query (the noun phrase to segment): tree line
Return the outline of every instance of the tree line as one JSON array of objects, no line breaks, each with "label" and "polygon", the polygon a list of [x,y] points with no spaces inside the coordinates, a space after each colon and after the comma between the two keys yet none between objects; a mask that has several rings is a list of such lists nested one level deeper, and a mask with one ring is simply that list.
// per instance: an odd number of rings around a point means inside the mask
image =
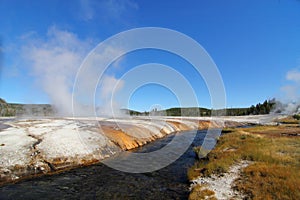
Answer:
[{"label": "tree line", "polygon": [[226,109],[226,115],[232,116],[249,115],[257,115],[268,114],[275,109],[276,101],[275,99],[270,99],[272,100],[266,100],[262,103],[259,103],[255,105],[250,106],[249,108],[234,108]]},{"label": "tree line", "polygon": [[[212,116],[217,115],[228,116],[232,116],[253,115],[257,115],[268,114],[275,109],[276,102],[275,98],[270,100],[266,100],[262,103],[259,103],[255,105],[253,105],[247,108],[236,108],[220,109],[216,110],[204,108],[195,107],[187,108],[171,108],[164,110],[153,110],[149,112],[144,112],[143,115],[155,115],[159,116],[163,114],[167,116]],[[137,114],[138,116],[138,113],[134,113]]]}]

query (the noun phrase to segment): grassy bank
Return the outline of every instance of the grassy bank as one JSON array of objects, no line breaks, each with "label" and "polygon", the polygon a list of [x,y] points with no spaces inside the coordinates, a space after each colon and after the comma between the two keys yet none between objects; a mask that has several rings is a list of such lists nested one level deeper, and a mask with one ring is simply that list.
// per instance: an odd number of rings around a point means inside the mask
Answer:
[{"label": "grassy bank", "polygon": [[[196,162],[194,166],[188,170],[188,174],[190,181],[200,176],[205,177],[214,174],[221,174],[227,172],[230,166],[243,160],[253,161],[249,166],[243,169],[239,179],[235,181],[234,189],[245,195],[250,199],[300,199],[300,128],[297,124],[291,125],[286,124],[279,126],[260,126],[248,128],[241,128],[225,129],[226,133],[219,138],[216,148],[210,152],[206,158]],[[201,191],[200,187],[194,187],[190,195],[190,199],[204,199],[206,195],[202,193],[213,193],[206,190]]]}]

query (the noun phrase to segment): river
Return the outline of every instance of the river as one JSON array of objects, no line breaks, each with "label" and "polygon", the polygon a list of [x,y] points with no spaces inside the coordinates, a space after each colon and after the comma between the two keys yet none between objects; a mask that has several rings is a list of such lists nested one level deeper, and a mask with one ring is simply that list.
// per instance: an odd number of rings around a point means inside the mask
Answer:
[{"label": "river", "polygon": [[[203,131],[197,131],[197,134],[192,144],[182,156],[170,165],[162,169],[149,173],[127,173],[115,170],[101,163],[90,166],[78,168],[53,175],[44,176],[0,187],[0,199],[187,199],[189,184],[187,177],[187,170],[195,161],[196,157],[192,147],[201,145],[207,131]],[[174,134],[155,141],[134,150],[136,152],[150,152],[160,148],[170,142],[174,136]],[[175,133],[178,134],[185,134],[185,132]]]}]

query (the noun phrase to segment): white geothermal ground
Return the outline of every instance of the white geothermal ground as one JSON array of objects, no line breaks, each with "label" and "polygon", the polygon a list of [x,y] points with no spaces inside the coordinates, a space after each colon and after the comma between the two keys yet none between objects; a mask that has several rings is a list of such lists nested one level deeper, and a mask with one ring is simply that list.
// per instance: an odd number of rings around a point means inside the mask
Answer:
[{"label": "white geothermal ground", "polygon": [[270,123],[275,116],[265,115],[260,116],[224,117],[154,117],[150,118],[146,117],[131,117],[119,119],[101,118],[29,118],[0,118],[0,184],[16,180],[28,176],[34,176],[37,174],[43,174],[71,167],[90,164],[111,156],[125,150],[137,147],[174,132],[187,130],[204,129],[211,127],[220,127],[264,123]]}]

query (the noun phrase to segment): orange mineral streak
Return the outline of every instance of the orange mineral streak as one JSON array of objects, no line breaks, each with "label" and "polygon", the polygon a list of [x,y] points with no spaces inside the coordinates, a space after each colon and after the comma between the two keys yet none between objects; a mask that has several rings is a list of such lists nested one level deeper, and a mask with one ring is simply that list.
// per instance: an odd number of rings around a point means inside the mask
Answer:
[{"label": "orange mineral streak", "polygon": [[210,128],[211,124],[211,122],[209,121],[198,121],[198,129],[201,130]]},{"label": "orange mineral streak", "polygon": [[166,120],[166,122],[174,127],[175,127],[176,131],[184,131],[191,130],[191,128],[185,124],[179,122],[173,121],[168,120],[167,122]]},{"label": "orange mineral streak", "polygon": [[119,129],[115,129],[114,127],[110,126],[101,126],[101,130],[107,137],[121,148],[124,150],[132,149],[138,147],[139,145],[135,137],[130,136]]},{"label": "orange mineral streak", "polygon": [[[170,132],[166,132],[164,126],[160,129],[159,133],[153,133],[148,129],[140,126],[134,125],[125,125],[123,124],[120,128],[117,124],[111,123],[109,124],[105,124],[101,125],[101,127],[99,131],[106,135],[106,136],[123,150],[127,150],[142,146],[145,144],[170,134]],[[181,122],[170,119],[165,122],[174,128],[175,132],[193,130],[199,129],[200,130],[211,128],[221,128],[224,126],[219,123],[209,121],[189,120],[185,120]],[[195,126],[188,125],[191,123],[197,124]],[[125,132],[122,128],[126,128]],[[185,121],[188,122],[190,123],[185,123]]]}]

